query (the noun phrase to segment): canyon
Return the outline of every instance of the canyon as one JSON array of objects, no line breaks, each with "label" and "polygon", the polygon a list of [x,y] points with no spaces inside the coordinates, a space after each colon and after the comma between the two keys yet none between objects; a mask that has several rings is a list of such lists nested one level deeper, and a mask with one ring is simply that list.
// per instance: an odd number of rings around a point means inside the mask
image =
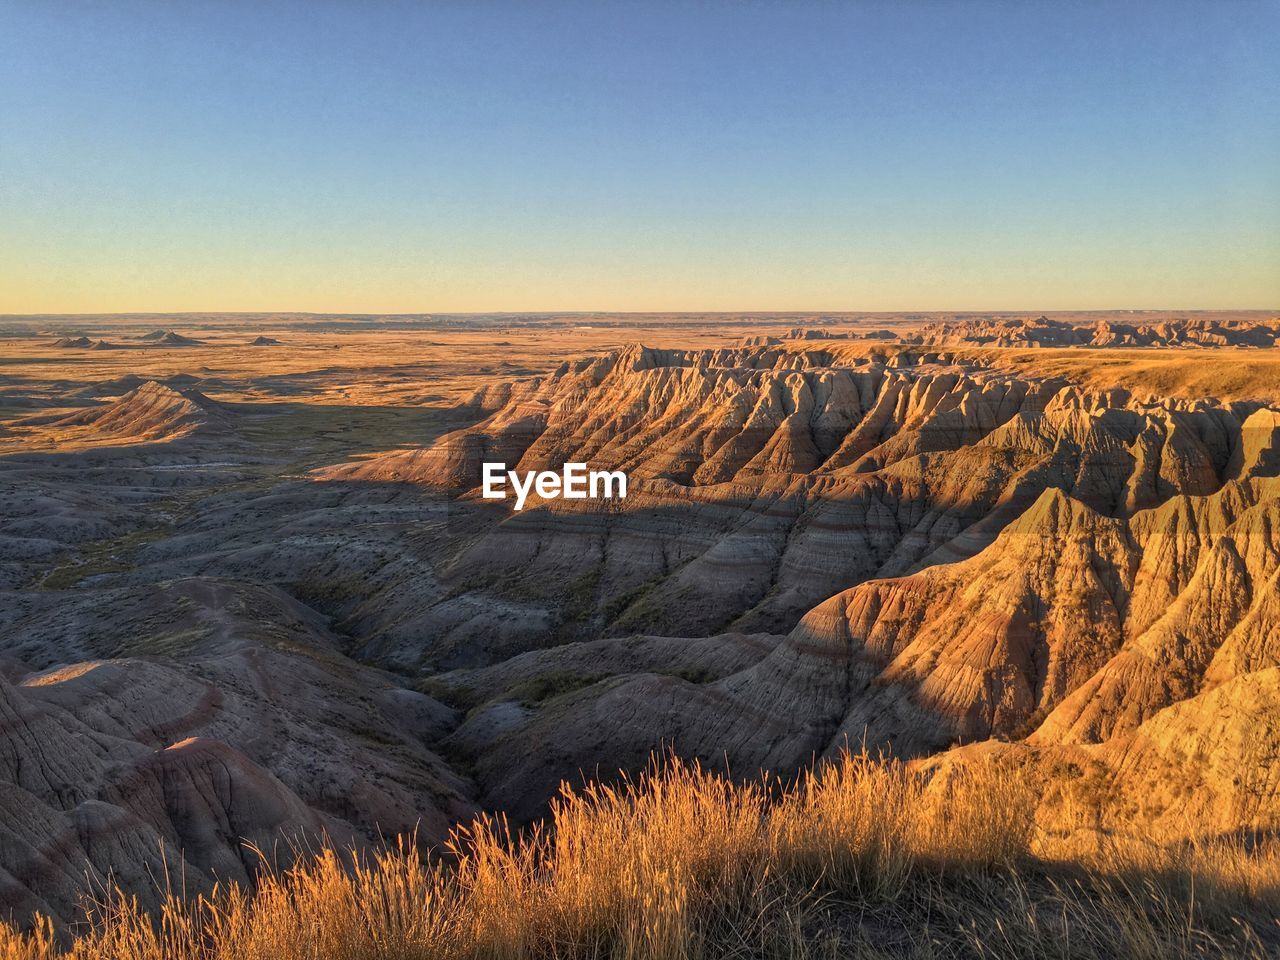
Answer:
[{"label": "canyon", "polygon": [[[359,318],[189,316],[18,320],[5,330],[0,419],[0,913],[74,918],[81,895],[109,876],[147,902],[165,870],[195,890],[252,877],[321,835],[357,847],[408,834],[430,849],[482,809],[531,823],[564,783],[639,771],[662,750],[744,777],[762,769],[785,778],[854,747],[938,771],[999,755],[1037,784],[1044,820],[1087,794],[1105,794],[1114,820],[1098,827],[1198,836],[1263,835],[1280,827],[1280,363],[1273,315],[790,316]],[[531,486],[520,500],[485,498],[485,463],[527,476],[578,465],[627,475],[626,499],[576,499]]]}]

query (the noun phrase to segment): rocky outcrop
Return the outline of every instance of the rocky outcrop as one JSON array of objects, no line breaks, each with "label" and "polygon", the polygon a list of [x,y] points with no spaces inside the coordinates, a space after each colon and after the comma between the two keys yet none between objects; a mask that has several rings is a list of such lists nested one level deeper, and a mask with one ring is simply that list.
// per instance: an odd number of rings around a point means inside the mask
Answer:
[{"label": "rocky outcrop", "polygon": [[31,594],[6,609],[3,627],[12,661],[0,681],[0,909],[22,915],[34,907],[71,920],[84,891],[108,875],[152,903],[166,874],[196,893],[219,881],[251,882],[263,854],[285,865],[300,845],[329,839],[340,845],[372,843],[383,835],[416,833],[424,843],[439,841],[456,819],[470,813],[466,784],[429,749],[456,722],[445,706],[343,658],[319,617],[277,591],[206,580],[185,580],[151,587],[67,595]]},{"label": "rocky outcrop", "polygon": [[[793,340],[711,350],[630,349],[566,364],[546,377],[487,385],[452,422],[479,421],[432,444],[264,484],[261,459],[209,486],[192,477],[260,434],[255,412],[225,409],[179,383],[111,382],[78,399],[96,405],[34,426],[108,448],[120,438],[208,436],[214,441],[5,457],[0,488],[0,570],[15,587],[0,598],[0,907],[68,915],[85,872],[115,874],[144,898],[164,863],[183,863],[190,889],[254,874],[245,840],[267,849],[318,830],[356,843],[410,831],[429,843],[481,804],[535,817],[563,781],[639,768],[665,747],[747,775],[762,767],[784,776],[852,743],[939,765],[1002,750],[1097,776],[1135,821],[1193,816],[1215,832],[1264,825],[1280,806],[1276,727],[1280,600],[1280,411],[1259,403],[1138,399],[1121,389],[1095,391],[1018,366],[958,362],[982,352]],[[536,471],[574,460],[632,475],[625,503],[533,501],[519,514],[476,498],[480,462]]]},{"label": "rocky outcrop", "polygon": [[139,339],[159,346],[180,347],[204,345],[205,341],[183,335],[171,330],[158,329],[140,337]]},{"label": "rocky outcrop", "polygon": [[230,415],[219,405],[194,389],[183,389],[147,380],[131,389],[117,400],[70,414],[28,418],[18,423],[19,428],[39,428],[51,435],[66,435],[81,442],[105,441],[134,443],[165,441],[187,436],[195,432],[226,431],[230,428]]},{"label": "rocky outcrop", "polygon": [[1103,319],[1091,325],[1070,323],[1041,316],[1035,319],[983,319],[932,323],[903,338],[904,342],[932,346],[983,345],[1001,347],[1274,347],[1280,335],[1280,320],[1259,321],[1188,318],[1147,323],[1125,323]]},{"label": "rocky outcrop", "polygon": [[0,876],[0,910],[22,915],[36,908],[70,920],[86,887],[110,877],[153,902],[165,875],[199,889],[209,889],[216,878],[248,882],[258,866],[246,842],[272,851],[282,840],[315,838],[338,827],[308,807],[272,775],[224,743],[191,739],[157,750],[102,732],[0,678],[0,834],[5,870]]},{"label": "rocky outcrop", "polygon": [[[562,778],[643,760],[664,745],[736,769],[792,769],[849,744],[863,743],[914,758],[987,739],[1090,751],[1148,735],[1183,706],[1280,664],[1275,642],[1280,418],[1258,403],[1137,400],[1121,389],[1091,394],[1068,382],[953,366],[941,355],[894,367],[865,356],[847,366],[825,350],[771,345],[727,351],[629,350],[563,368],[547,379],[514,385],[491,417],[426,449],[334,469],[331,480],[414,482],[467,500],[479,458],[500,457],[522,469],[548,469],[569,460],[631,472],[635,487],[623,510],[601,511],[550,501],[491,527],[455,561],[456,589],[400,623],[366,613],[356,632],[369,637],[366,655],[397,660],[418,635],[433,635],[435,664],[462,668],[439,679],[450,690],[487,692],[450,741],[473,759],[488,802],[532,816]],[[585,632],[652,632],[733,640],[718,631],[762,630],[778,638],[753,661],[727,673],[697,646],[676,671],[659,658],[592,670],[569,657],[576,643],[535,655],[520,650],[573,639],[554,603],[554,583],[567,583]],[[530,700],[510,691],[566,670],[573,679],[554,697]],[[376,601],[384,605],[403,588],[392,582]],[[509,601],[502,631],[492,616]]]},{"label": "rocky outcrop", "polygon": [[901,576],[927,565],[974,555],[1048,490],[1056,489],[1105,517],[1125,518],[1181,495],[1208,495],[1235,477],[1272,470],[1276,414],[1254,404],[1218,404],[1211,401],[1139,402],[1121,390],[1091,394],[1059,379],[1039,379],[934,362],[895,367],[863,357],[847,366],[820,348],[748,348],[708,351],[632,349],[567,365],[548,378],[514,383],[476,404],[501,406],[481,422],[424,447],[326,469],[319,478],[361,484],[414,483],[465,501],[476,498],[481,463],[498,460],[520,471],[558,469],[567,461],[627,471],[632,481],[627,502],[612,510],[534,498],[523,511],[480,533],[449,568],[452,597],[404,617],[396,596],[414,585],[387,584],[352,624],[374,658],[416,660],[417,636],[434,635],[433,664],[441,667],[472,666],[542,644],[549,630],[568,640],[631,632],[703,635],[729,630],[785,632],[822,599],[868,579]]},{"label": "rocky outcrop", "polygon": [[[819,604],[770,653],[738,672],[693,680],[646,670],[600,679],[553,702],[511,715],[501,695],[462,725],[453,740],[475,754],[487,799],[528,816],[536,812],[559,778],[580,776],[614,755],[635,762],[664,745],[737,770],[793,768],[850,744],[924,757],[965,741],[1022,741],[1045,753],[1074,750],[1110,770],[1115,790],[1145,815],[1167,818],[1193,814],[1227,831],[1280,810],[1280,768],[1276,767],[1275,676],[1280,664],[1280,540],[1280,479],[1249,477],[1202,497],[1184,496],[1128,517],[1106,517],[1056,489],[1048,490],[985,549],[964,562],[932,565],[910,576],[868,581]],[[504,685],[513,686],[518,660],[496,667],[446,676],[446,682],[482,685],[489,671],[505,671]]]},{"label": "rocky outcrop", "polygon": [[1111,780],[1111,787],[1134,822],[1159,824],[1170,832],[1193,836],[1275,831],[1280,828],[1280,667],[1273,656],[1270,666],[1238,675],[1194,697],[1171,704],[1134,729],[1083,753],[1104,763]]},{"label": "rocky outcrop", "polygon": [[1050,715],[1035,736],[1057,742],[1098,742],[1133,730],[1161,710],[1249,672],[1280,665],[1280,641],[1276,639],[1277,579],[1280,574],[1280,543],[1275,532],[1280,521],[1280,481],[1272,478],[1235,483],[1211,497],[1186,499],[1134,519],[1135,537],[1142,551],[1129,606],[1126,645]]}]

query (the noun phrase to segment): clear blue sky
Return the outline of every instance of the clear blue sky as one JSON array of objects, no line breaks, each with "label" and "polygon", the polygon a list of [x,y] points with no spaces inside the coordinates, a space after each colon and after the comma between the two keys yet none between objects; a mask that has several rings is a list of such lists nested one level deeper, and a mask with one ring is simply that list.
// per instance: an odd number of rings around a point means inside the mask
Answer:
[{"label": "clear blue sky", "polygon": [[1280,307],[1280,0],[1173,2],[556,3],[551,0],[470,3],[0,0],[0,311],[293,310],[381,312],[588,309],[1030,309],[1140,307]]}]

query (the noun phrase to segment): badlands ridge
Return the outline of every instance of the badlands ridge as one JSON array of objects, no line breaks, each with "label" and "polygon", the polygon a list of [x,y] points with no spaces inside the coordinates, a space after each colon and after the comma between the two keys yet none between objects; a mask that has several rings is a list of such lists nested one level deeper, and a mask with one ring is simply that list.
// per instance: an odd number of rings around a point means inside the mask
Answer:
[{"label": "badlands ridge", "polygon": [[[1215,835],[1280,827],[1280,406],[1271,381],[1234,382],[1230,398],[1159,389],[1185,374],[1179,363],[1268,363],[1276,325],[1235,319],[1130,325],[1103,349],[1051,347],[1095,343],[1103,325],[1029,319],[912,325],[877,317],[832,337],[742,329],[729,342],[615,347],[541,369],[525,328],[511,326],[505,363],[478,377],[339,358],[355,341],[303,356],[298,329],[286,329],[269,352],[204,330],[140,383],[122,373],[73,386],[53,375],[9,383],[0,455],[0,910],[72,917],[79,892],[109,874],[146,899],[166,862],[196,890],[261,868],[244,839],[287,860],[287,839],[325,834],[354,844],[413,830],[428,845],[479,808],[538,817],[562,780],[637,768],[663,748],[744,774],[763,768],[787,776],[851,744],[943,767],[985,753],[1009,754],[1043,787],[1043,808],[1103,792],[1125,823]],[[629,474],[626,501],[529,500],[519,512],[480,497],[481,465],[491,460],[521,471],[559,470],[569,461]],[[1119,363],[1106,390],[1072,368]],[[350,391],[357,378],[396,392],[368,403]],[[95,352],[94,364],[128,363],[116,352]],[[448,363],[449,345],[420,348]],[[456,369],[475,367],[467,345]]]}]

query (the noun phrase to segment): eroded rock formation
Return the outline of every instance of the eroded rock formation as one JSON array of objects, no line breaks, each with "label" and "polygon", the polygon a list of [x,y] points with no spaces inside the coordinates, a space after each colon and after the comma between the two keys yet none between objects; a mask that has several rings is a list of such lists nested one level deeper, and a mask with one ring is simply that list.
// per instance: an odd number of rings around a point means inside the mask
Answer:
[{"label": "eroded rock formation", "polygon": [[[257,865],[244,840],[266,847],[322,832],[357,844],[412,830],[429,842],[481,805],[536,816],[562,780],[637,768],[664,747],[748,774],[763,767],[785,775],[851,744],[943,765],[983,752],[1016,752],[1045,770],[1089,770],[1134,816],[1225,832],[1277,825],[1280,760],[1280,412],[1259,401],[1141,400],[1118,388],[1097,392],[1032,369],[958,362],[976,351],[839,344],[823,337],[708,350],[629,349],[568,363],[546,377],[487,385],[465,408],[478,421],[427,445],[305,472],[294,467],[291,432],[262,460],[248,454],[266,433],[260,413],[207,400],[179,376],[164,385],[126,377],[84,389],[76,411],[6,425],[74,438],[84,447],[0,457],[0,908],[71,916],[85,876],[115,875],[146,898],[162,865],[182,862],[191,889],[251,876]],[[476,497],[483,461],[529,472],[578,462],[631,474],[626,502],[532,501],[520,514]]]},{"label": "eroded rock formation", "polygon": [[969,320],[932,323],[905,337],[904,342],[936,346],[984,345],[1002,347],[1057,347],[1080,346],[1104,347],[1275,347],[1280,333],[1280,319],[1263,321],[1203,319],[1194,317],[1144,323],[1125,323],[1103,318],[1092,325],[1074,324],[1041,316],[1035,319]]}]

